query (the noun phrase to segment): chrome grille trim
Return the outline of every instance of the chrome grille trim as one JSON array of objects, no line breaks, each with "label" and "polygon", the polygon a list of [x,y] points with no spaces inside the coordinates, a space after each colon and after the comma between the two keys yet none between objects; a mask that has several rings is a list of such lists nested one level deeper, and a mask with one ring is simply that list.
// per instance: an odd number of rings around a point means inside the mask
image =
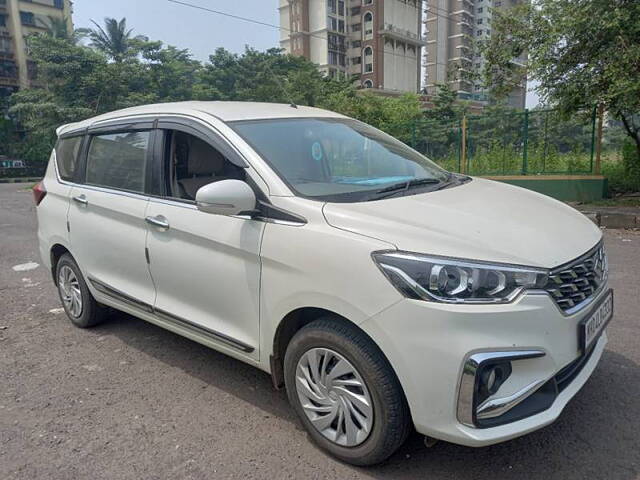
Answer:
[{"label": "chrome grille trim", "polygon": [[551,297],[562,311],[568,315],[578,312],[592,301],[606,283],[608,275],[608,263],[602,241],[587,253],[568,263],[551,270],[547,283],[544,289]]}]

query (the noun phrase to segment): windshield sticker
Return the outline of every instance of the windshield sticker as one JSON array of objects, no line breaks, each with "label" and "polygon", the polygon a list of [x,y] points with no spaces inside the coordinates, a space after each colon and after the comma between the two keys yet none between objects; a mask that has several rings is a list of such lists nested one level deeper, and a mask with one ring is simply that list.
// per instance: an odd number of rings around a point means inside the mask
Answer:
[{"label": "windshield sticker", "polygon": [[318,142],[314,142],[312,145],[312,158],[317,162],[321,161],[323,157],[323,153],[321,144]]}]

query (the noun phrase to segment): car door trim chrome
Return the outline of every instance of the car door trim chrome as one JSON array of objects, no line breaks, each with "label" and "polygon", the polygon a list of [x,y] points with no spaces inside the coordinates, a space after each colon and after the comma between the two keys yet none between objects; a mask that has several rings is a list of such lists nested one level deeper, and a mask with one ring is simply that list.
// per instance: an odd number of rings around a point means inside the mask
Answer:
[{"label": "car door trim chrome", "polygon": [[148,313],[153,313],[153,307],[150,305],[126,294],[94,278],[90,277],[89,278],[90,283],[100,292],[116,299],[131,306],[138,308]]},{"label": "car door trim chrome", "polygon": [[100,292],[119,301],[148,313],[152,314],[161,320],[182,328],[187,329],[195,333],[247,353],[255,352],[255,348],[247,344],[229,336],[211,329],[196,324],[190,321],[154,307],[122,292],[94,278],[89,277],[90,283]]},{"label": "car door trim chrome", "polygon": [[196,324],[183,318],[174,315],[168,312],[154,308],[153,310],[154,314],[163,320],[173,323],[181,327],[194,331],[199,334],[210,337],[217,341],[240,350],[246,353],[252,353],[255,349],[255,348],[229,336],[208,328]]}]

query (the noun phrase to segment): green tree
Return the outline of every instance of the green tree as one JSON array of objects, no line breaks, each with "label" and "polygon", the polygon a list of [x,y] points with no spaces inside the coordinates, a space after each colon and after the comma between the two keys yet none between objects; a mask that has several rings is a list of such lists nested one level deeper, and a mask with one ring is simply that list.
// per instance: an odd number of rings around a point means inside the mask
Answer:
[{"label": "green tree", "polygon": [[104,28],[92,20],[95,27],[84,31],[88,36],[91,42],[91,46],[102,52],[114,61],[118,63],[135,56],[137,52],[135,48],[136,40],[142,40],[142,37],[132,37],[133,28],[127,30],[126,18],[122,18],[119,22],[117,19],[106,17],[104,20]]},{"label": "green tree", "polygon": [[[637,156],[640,163],[640,47],[640,3],[636,0],[539,0],[532,4],[527,3],[504,12],[494,11],[491,40],[482,47],[487,61],[484,73],[485,81],[498,97],[503,97],[526,76],[539,82],[537,90],[546,104],[558,108],[567,116],[599,103],[624,125],[627,134],[635,143]],[[511,60],[525,52],[529,53],[527,65],[520,65]]]}]

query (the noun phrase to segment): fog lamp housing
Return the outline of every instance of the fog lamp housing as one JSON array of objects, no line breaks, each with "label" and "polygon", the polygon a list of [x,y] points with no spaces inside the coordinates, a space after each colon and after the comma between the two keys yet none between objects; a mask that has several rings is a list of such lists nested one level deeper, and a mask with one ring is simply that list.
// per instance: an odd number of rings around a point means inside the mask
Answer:
[{"label": "fog lamp housing", "polygon": [[458,391],[457,418],[460,422],[468,426],[476,428],[482,428],[495,425],[497,421],[493,419],[486,421],[478,418],[478,408],[484,404],[491,396],[495,394],[512,373],[512,362],[545,356],[545,352],[541,350],[516,350],[512,351],[479,352],[471,355],[465,361]]}]

